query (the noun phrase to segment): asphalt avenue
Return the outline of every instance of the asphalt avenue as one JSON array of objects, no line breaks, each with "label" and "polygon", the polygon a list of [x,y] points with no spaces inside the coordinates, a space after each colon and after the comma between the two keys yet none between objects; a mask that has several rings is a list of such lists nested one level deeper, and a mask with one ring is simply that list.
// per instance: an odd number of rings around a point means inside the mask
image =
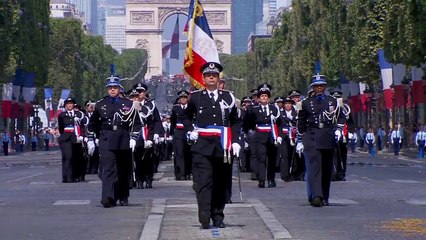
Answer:
[{"label": "asphalt avenue", "polygon": [[416,159],[414,154],[407,154],[397,157],[388,152],[380,153],[373,160],[364,152],[349,154],[348,174],[346,182],[332,182],[330,206],[315,209],[309,205],[306,199],[305,182],[284,182],[278,179],[276,188],[258,189],[256,181],[250,181],[250,173],[242,173],[241,180],[243,201],[240,200],[236,168],[234,166],[233,189],[233,203],[226,206],[225,217],[226,228],[202,230],[197,220],[197,207],[191,181],[176,181],[173,177],[173,167],[170,161],[162,163],[157,174],[152,189],[131,189],[129,206],[104,209],[99,202],[101,189],[100,181],[96,175],[87,175],[86,182],[74,183],[61,183],[60,151],[30,152],[0,158],[0,212],[3,220],[0,226],[0,239],[128,239],[306,239],[426,239],[426,159]]}]

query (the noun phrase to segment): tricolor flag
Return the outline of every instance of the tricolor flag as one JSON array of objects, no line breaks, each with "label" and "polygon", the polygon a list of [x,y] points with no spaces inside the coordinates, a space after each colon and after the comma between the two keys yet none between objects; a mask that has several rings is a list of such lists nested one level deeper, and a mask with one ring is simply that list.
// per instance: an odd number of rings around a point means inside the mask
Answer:
[{"label": "tricolor flag", "polygon": [[188,20],[184,31],[188,33],[188,36],[186,55],[184,61],[184,70],[190,79],[193,86],[198,89],[204,88],[204,84],[200,70],[202,65],[207,62],[215,62],[219,63],[219,58],[216,44],[211,33],[205,13],[200,1],[201,0],[191,0],[189,8]]},{"label": "tricolor flag", "polygon": [[177,17],[173,34],[171,40],[170,44],[167,44],[162,50],[163,58],[167,58],[168,53],[170,53],[170,56],[169,54],[168,58],[173,59],[179,59],[179,15],[177,15]]},{"label": "tricolor flag", "polygon": [[23,98],[25,102],[23,116],[26,117],[30,116],[30,112],[32,107],[32,103],[34,100],[36,94],[35,79],[36,76],[34,72],[25,72],[24,81],[22,91]]},{"label": "tricolor flag", "polygon": [[70,89],[63,89],[61,93],[61,95],[58,103],[57,114],[58,116],[64,109],[64,104],[65,98],[66,100],[69,96],[71,91]]},{"label": "tricolor flag", "polygon": [[340,88],[343,94],[343,99],[345,100],[349,97],[350,93],[350,86],[349,82],[346,78],[343,72],[340,72],[339,75],[340,84]]},{"label": "tricolor flag", "polygon": [[50,122],[50,120],[55,118],[53,107],[52,98],[53,100],[53,89],[51,88],[46,88],[44,89],[45,105],[45,109],[48,121],[49,120]]},{"label": "tricolor flag", "polygon": [[392,66],[385,58],[383,49],[379,49],[378,53],[379,63],[380,68],[384,94],[385,104],[386,109],[392,109],[392,99],[393,91],[390,86],[392,85],[393,79]]}]

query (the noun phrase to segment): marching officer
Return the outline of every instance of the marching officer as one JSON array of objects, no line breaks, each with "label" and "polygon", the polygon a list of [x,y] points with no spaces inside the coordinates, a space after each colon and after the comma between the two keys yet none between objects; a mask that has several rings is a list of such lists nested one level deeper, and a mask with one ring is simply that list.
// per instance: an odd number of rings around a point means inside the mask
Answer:
[{"label": "marching officer", "polygon": [[106,87],[108,95],[96,103],[94,111],[90,118],[88,128],[89,137],[88,146],[88,151],[91,156],[95,149],[95,143],[99,142],[99,150],[101,158],[100,162],[101,166],[102,194],[101,203],[105,208],[114,207],[118,201],[121,206],[127,206],[129,194],[129,170],[131,166],[131,151],[136,147],[136,140],[141,127],[140,120],[137,116],[137,113],[131,100],[119,97],[121,86],[119,78],[112,75],[108,80]]},{"label": "marching officer", "polygon": [[278,147],[281,158],[280,171],[281,179],[287,182],[292,181],[291,172],[292,165],[294,165],[295,154],[293,154],[294,150],[294,142],[291,138],[292,131],[296,125],[297,111],[293,108],[294,102],[291,98],[287,97],[284,101],[284,106],[280,112],[281,130],[280,128],[279,134],[283,140],[279,147]]},{"label": "marching officer", "polygon": [[[99,169],[99,147],[95,145],[95,149],[92,155],[87,154],[87,166],[86,173],[89,174],[97,174]],[[87,143],[88,139],[87,134],[87,130],[89,121],[93,113],[95,106],[95,102],[90,100],[85,103],[86,112],[85,117],[82,121],[84,123],[86,130],[86,135],[84,139],[84,143],[82,144],[86,144],[86,151],[87,149]]]},{"label": "marching officer", "polygon": [[71,98],[67,98],[64,102],[65,110],[59,114],[58,119],[58,128],[60,135],[58,139],[62,155],[62,182],[65,183],[76,182],[80,180],[78,171],[79,163],[82,159],[80,159],[78,153],[82,152],[81,151],[81,143],[83,138],[81,137],[79,132],[80,126],[80,121],[83,117],[83,113],[78,111],[74,111],[75,100]]},{"label": "marching officer", "polygon": [[191,149],[193,156],[193,187],[197,197],[199,222],[204,230],[209,228],[210,219],[212,219],[214,227],[224,228],[224,211],[226,200],[228,176],[228,167],[226,165],[231,163],[231,148],[234,155],[239,157],[240,146],[237,142],[240,127],[239,123],[235,98],[231,92],[218,89],[219,74],[222,70],[222,66],[218,63],[214,62],[207,62],[200,69],[202,74],[206,89],[193,92],[188,103],[188,111],[189,119],[193,119],[193,123],[195,127],[190,126],[189,139],[193,142]]},{"label": "marching officer", "polygon": [[338,105],[342,110],[342,112],[345,116],[345,121],[342,133],[342,137],[337,143],[337,147],[335,152],[334,163],[332,178],[333,181],[345,181],[347,165],[347,146],[349,141],[349,131],[353,131],[354,124],[353,119],[350,114],[350,108],[347,104],[343,103],[343,92],[337,90],[330,92],[330,96],[336,97]]},{"label": "marching officer", "polygon": [[186,134],[192,122],[187,112],[188,110],[188,104],[189,92],[184,90],[178,92],[178,103],[173,105],[172,110],[171,119],[170,135],[173,136],[173,150],[175,155],[174,160],[174,171],[176,180],[190,180],[190,178],[192,167],[191,155],[190,146],[187,140]]},{"label": "marching officer", "polygon": [[278,129],[280,128],[279,111],[275,105],[268,102],[271,95],[271,86],[268,84],[263,84],[258,87],[258,91],[259,105],[252,107],[244,120],[246,134],[248,129],[255,130],[255,145],[257,160],[258,188],[265,188],[265,180],[267,180],[270,188],[276,187],[275,176],[277,145],[282,143],[283,138],[278,135]]},{"label": "marching officer", "polygon": [[367,132],[365,140],[366,142],[368,147],[368,151],[370,155],[371,158],[374,158],[375,154],[374,143],[375,143],[375,139],[374,132],[373,128],[369,128],[368,133]]},{"label": "marching officer", "polygon": [[337,104],[337,100],[333,97],[329,96],[325,94],[326,84],[326,80],[324,76],[318,74],[313,77],[313,81],[310,85],[315,92],[315,96],[304,99],[301,104],[301,108],[298,114],[298,132],[300,137],[297,144],[296,149],[298,153],[303,152],[306,160],[306,168],[308,200],[313,207],[320,207],[328,204],[332,170],[334,148],[336,147],[336,143],[342,136],[341,130],[342,130],[345,116],[341,113],[341,109]]},{"label": "marching officer", "polygon": [[[292,146],[293,154],[292,153],[290,168],[291,170],[290,175],[291,173],[290,181],[304,181],[306,168],[305,165],[305,159],[303,154],[295,154],[294,150],[294,146],[296,141],[297,135],[296,125],[294,124],[290,132],[290,145]],[[289,92],[287,97],[294,101],[293,108],[295,111],[297,116],[299,109],[300,111],[301,103],[301,91],[296,89],[294,89]]]},{"label": "marching officer", "polygon": [[[248,135],[243,133],[241,136],[240,134],[241,138],[240,145],[244,147],[240,154],[241,164],[241,169],[239,169],[243,172],[251,172],[252,170],[251,155],[251,149],[252,149],[249,144],[250,140],[248,136]],[[240,119],[244,119],[248,112],[248,108],[252,107],[251,106],[252,100],[249,96],[244,96],[241,101],[240,114]]]},{"label": "marching officer", "polygon": [[171,159],[173,149],[172,142],[172,138],[170,135],[170,131],[171,121],[170,116],[168,113],[164,113],[162,117],[162,124],[164,132],[164,134],[160,139],[161,146],[160,153],[160,162],[165,161],[167,161]]}]

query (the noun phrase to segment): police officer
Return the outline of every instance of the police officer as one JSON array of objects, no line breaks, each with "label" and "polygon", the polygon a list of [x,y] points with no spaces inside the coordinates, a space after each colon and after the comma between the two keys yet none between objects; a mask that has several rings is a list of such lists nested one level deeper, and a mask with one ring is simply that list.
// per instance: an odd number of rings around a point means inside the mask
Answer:
[{"label": "police officer", "polygon": [[[290,132],[290,144],[292,148],[293,153],[291,158],[291,162],[290,166],[291,170],[290,175],[291,173],[290,181],[304,181],[305,172],[306,170],[305,163],[305,159],[303,154],[295,154],[294,149],[295,142],[297,137],[297,132],[294,124]],[[294,101],[293,102],[293,108],[297,114],[300,109],[301,105],[301,91],[296,89],[294,89],[289,92],[287,97]]]},{"label": "police officer", "polygon": [[293,163],[294,165],[295,154],[293,154],[294,150],[294,140],[291,139],[291,135],[296,125],[297,112],[293,107],[294,101],[288,97],[283,100],[284,106],[280,112],[280,120],[282,124],[280,129],[279,134],[283,140],[279,147],[278,147],[281,158],[280,171],[281,179],[285,181],[285,182],[289,182],[293,180],[291,176],[291,168]]},{"label": "police officer", "polygon": [[283,138],[279,136],[277,130],[281,127],[279,119],[279,109],[273,104],[268,103],[271,95],[271,86],[268,84],[261,84],[258,88],[259,105],[252,107],[244,120],[245,129],[250,129],[255,131],[255,145],[257,160],[258,188],[265,188],[265,181],[268,180],[268,187],[276,187],[275,177],[276,159],[276,146],[282,143]]},{"label": "police officer", "polygon": [[[200,69],[202,74],[206,89],[193,92],[188,103],[188,112],[189,118],[193,120],[194,127],[189,128],[191,131],[187,133],[192,144],[191,149],[193,156],[193,187],[197,197],[199,222],[204,230],[209,228],[210,219],[212,219],[214,227],[225,228],[223,209],[224,211],[226,201],[227,183],[229,175],[225,174],[231,161],[231,149],[234,155],[239,156],[240,146],[237,142],[240,125],[238,122],[237,110],[235,98],[231,92],[224,90],[218,90],[219,75],[222,70],[222,66],[218,63],[214,62],[207,62]],[[232,139],[228,139],[229,135],[229,131],[232,131]],[[231,146],[228,145],[232,142]]]},{"label": "police officer", "polygon": [[174,160],[174,171],[176,180],[190,180],[192,166],[190,146],[188,143],[186,135],[192,122],[187,112],[188,108],[188,104],[189,92],[184,90],[178,92],[178,103],[173,105],[172,110],[171,119],[170,135],[173,136],[173,150],[175,155]]},{"label": "police officer", "polygon": [[425,126],[420,128],[416,135],[415,139],[415,143],[418,147],[418,158],[422,159],[423,157],[424,159],[424,153],[426,138],[426,124]]},{"label": "police officer", "polygon": [[[241,139],[240,144],[243,148],[240,154],[241,164],[241,169],[239,169],[243,172],[250,172],[252,171],[251,154],[251,149],[252,149],[249,144],[250,140],[247,134],[243,133]],[[250,96],[246,96],[241,99],[240,115],[240,119],[244,119],[248,112],[248,110],[251,106],[252,100]]]},{"label": "police officer", "polygon": [[58,139],[62,155],[62,182],[65,183],[76,182],[80,180],[79,171],[78,173],[79,162],[77,162],[81,160],[78,155],[81,151],[81,143],[83,139],[79,134],[78,130],[79,130],[80,119],[84,118],[82,112],[74,111],[75,100],[71,98],[67,98],[64,102],[65,110],[59,114],[58,119],[58,128],[60,135]]},{"label": "police officer", "polygon": [[304,152],[306,164],[306,168],[308,199],[311,205],[315,207],[320,207],[324,205],[328,205],[333,159],[333,154],[336,143],[342,136],[341,132],[345,118],[337,104],[337,100],[333,97],[325,95],[326,81],[324,75],[315,75],[311,84],[315,92],[315,96],[309,97],[302,101],[298,116],[298,131],[301,137],[298,141],[296,148],[298,153]]},{"label": "police officer", "polygon": [[[95,149],[92,155],[87,154],[87,166],[86,173],[89,174],[97,174],[99,169],[99,147],[95,145]],[[85,117],[82,121],[84,123],[86,130],[86,134],[84,140],[84,144],[86,144],[86,152],[87,150],[87,143],[88,139],[87,134],[87,129],[89,122],[91,116],[92,116],[95,106],[95,102],[90,100],[85,103],[86,112]]]},{"label": "police officer", "polygon": [[402,141],[402,138],[400,130],[396,127],[394,127],[394,129],[391,133],[391,142],[393,146],[394,151],[394,155],[399,155],[399,152]]},{"label": "police officer", "polygon": [[95,147],[95,142],[99,141],[99,148],[101,159],[101,166],[102,194],[101,203],[105,208],[114,207],[118,201],[121,206],[127,206],[129,194],[129,170],[131,163],[131,149],[134,149],[136,145],[136,139],[141,126],[132,102],[128,99],[119,97],[121,86],[119,78],[111,75],[108,79],[106,86],[108,95],[96,103],[94,111],[89,121],[88,132],[92,136],[88,142],[88,148],[89,154],[93,154]]}]

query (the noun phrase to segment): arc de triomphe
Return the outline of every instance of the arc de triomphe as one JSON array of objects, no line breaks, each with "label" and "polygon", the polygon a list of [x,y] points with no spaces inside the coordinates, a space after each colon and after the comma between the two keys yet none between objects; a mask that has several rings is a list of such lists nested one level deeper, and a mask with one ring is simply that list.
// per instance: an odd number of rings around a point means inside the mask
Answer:
[{"label": "arc de triomphe", "polygon": [[[149,78],[154,75],[158,75],[162,74],[162,40],[163,26],[166,19],[176,13],[188,15],[188,11],[190,0],[126,0],[126,15],[127,19],[126,28],[126,34],[127,48],[142,48],[148,50],[148,66],[147,73],[145,77]],[[231,0],[204,0],[201,1],[213,35],[220,53],[231,54]]]}]

